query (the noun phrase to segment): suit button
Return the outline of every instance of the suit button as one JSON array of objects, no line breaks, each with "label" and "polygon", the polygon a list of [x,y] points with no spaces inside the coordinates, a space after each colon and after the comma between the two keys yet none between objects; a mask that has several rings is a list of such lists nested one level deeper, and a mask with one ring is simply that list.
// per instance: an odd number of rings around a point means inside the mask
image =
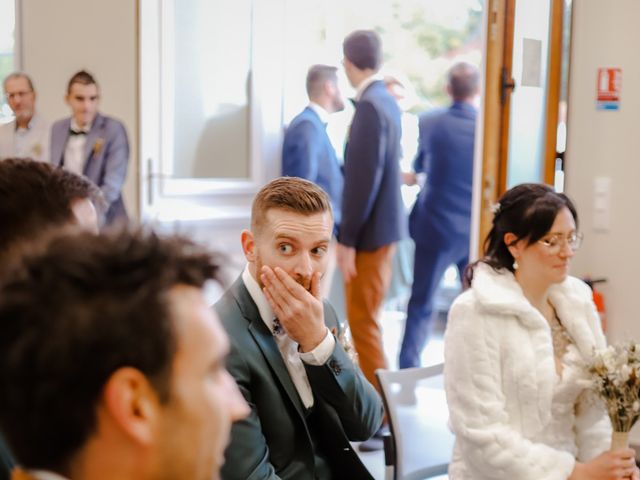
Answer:
[{"label": "suit button", "polygon": [[333,372],[337,375],[341,373],[341,368],[337,361],[334,359],[329,362],[329,366]]}]

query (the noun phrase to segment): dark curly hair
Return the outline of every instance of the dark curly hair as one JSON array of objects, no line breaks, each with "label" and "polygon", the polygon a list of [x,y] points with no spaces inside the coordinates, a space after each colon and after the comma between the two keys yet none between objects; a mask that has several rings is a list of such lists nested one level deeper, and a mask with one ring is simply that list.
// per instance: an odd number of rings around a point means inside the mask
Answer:
[{"label": "dark curly hair", "polygon": [[466,287],[470,287],[475,266],[480,262],[488,264],[495,270],[506,269],[512,272],[514,259],[504,241],[504,235],[509,232],[514,234],[518,240],[526,239],[529,246],[543,237],[551,228],[557,215],[565,207],[571,212],[577,227],[578,223],[578,216],[573,202],[565,195],[557,192],[548,185],[532,183],[525,183],[513,187],[502,195],[495,210],[492,227],[484,243],[484,255],[479,261],[469,265],[465,271],[463,282]]},{"label": "dark curly hair", "polygon": [[88,233],[74,235],[64,234],[53,239],[44,251],[24,257],[21,267],[9,276],[0,291],[0,428],[19,463],[31,468],[65,472],[71,460],[96,428],[96,408],[104,385],[113,372],[124,366],[136,368],[148,378],[164,403],[170,398],[171,364],[178,344],[166,297],[170,289],[179,283],[201,288],[207,279],[217,278],[218,258],[183,237],[160,237],[149,231],[123,231],[96,236]]},{"label": "dark curly hair", "polygon": [[23,245],[40,237],[52,228],[58,228],[76,221],[71,207],[74,200],[90,199],[98,211],[105,206],[100,190],[88,179],[52,165],[28,159],[11,158],[0,161],[0,271],[6,264],[5,256],[17,245]]}]

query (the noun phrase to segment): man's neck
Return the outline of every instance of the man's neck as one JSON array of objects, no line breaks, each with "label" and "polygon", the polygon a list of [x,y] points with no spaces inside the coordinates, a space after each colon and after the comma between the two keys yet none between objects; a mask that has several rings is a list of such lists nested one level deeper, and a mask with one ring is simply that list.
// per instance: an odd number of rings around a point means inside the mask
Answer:
[{"label": "man's neck", "polygon": [[31,116],[27,118],[16,118],[16,127],[22,129],[28,129],[30,123],[33,118],[33,116]]},{"label": "man's neck", "polygon": [[362,86],[365,81],[377,74],[377,71],[370,69],[366,69],[364,70],[356,70],[353,74],[353,80],[352,85],[357,91]]}]

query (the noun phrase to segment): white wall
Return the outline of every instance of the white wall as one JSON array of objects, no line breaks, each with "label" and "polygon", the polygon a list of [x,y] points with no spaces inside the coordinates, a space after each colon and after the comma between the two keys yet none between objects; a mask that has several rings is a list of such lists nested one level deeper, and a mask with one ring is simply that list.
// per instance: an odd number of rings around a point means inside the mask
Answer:
[{"label": "white wall", "polygon": [[94,75],[101,88],[101,112],[118,118],[125,124],[130,140],[131,154],[128,174],[123,192],[129,213],[133,218],[138,214],[138,156],[137,35],[137,0],[19,0],[22,46],[22,69],[32,76],[37,92],[37,108],[50,122],[69,115],[69,111],[63,100],[68,79],[78,70],[86,69]]},{"label": "white wall", "polygon": [[[566,192],[576,201],[585,238],[584,246],[574,259],[573,273],[607,277],[608,281],[603,287],[608,317],[607,337],[613,342],[632,338],[640,342],[640,293],[638,289],[640,274],[640,57],[637,50],[640,43],[640,30],[637,23],[640,18],[640,3],[636,0],[579,0],[573,2],[574,13],[568,124],[568,142],[566,166]],[[621,107],[619,111],[597,111],[595,107],[596,91],[596,73],[598,67],[622,67]],[[594,181],[595,177],[609,177],[611,181],[610,228],[607,232],[594,231]],[[637,428],[633,437],[635,444],[640,444],[640,433]]]}]

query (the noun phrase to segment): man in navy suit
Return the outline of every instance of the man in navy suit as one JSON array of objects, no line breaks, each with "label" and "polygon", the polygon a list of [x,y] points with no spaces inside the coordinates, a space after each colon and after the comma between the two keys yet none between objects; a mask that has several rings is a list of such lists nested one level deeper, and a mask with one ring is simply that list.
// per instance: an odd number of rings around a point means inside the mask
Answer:
[{"label": "man in navy suit", "polygon": [[343,110],[344,105],[337,81],[337,68],[325,65],[314,65],[309,69],[306,80],[306,88],[310,103],[304,110],[291,121],[284,137],[282,160],[282,176],[294,176],[307,179],[317,184],[327,192],[331,201],[336,227],[339,225],[342,196],[343,176],[335,151],[326,132],[326,127],[329,114]]},{"label": "man in navy suit", "polygon": [[[341,166],[326,131],[329,114],[344,110],[344,104],[338,85],[336,67],[324,65],[314,65],[308,71],[306,81],[306,89],[310,101],[308,106],[291,121],[284,137],[282,159],[282,175],[307,179],[319,185],[329,196],[334,216],[334,233],[337,234],[341,218],[342,191],[344,182]],[[333,241],[328,253],[329,258],[327,268],[321,284],[321,292],[326,298],[329,294],[336,264],[335,253],[335,241]]]},{"label": "man in navy suit", "polygon": [[99,89],[94,77],[86,71],[80,71],[70,79],[65,99],[72,112],[72,116],[58,121],[51,128],[51,161],[53,165],[61,166],[70,171],[87,177],[101,189],[107,205],[104,222],[108,225],[116,221],[126,221],[128,217],[121,194],[127,171],[129,158],[129,145],[126,131],[122,123],[115,119],[102,115],[98,112],[99,98]]},{"label": "man in navy suit", "polygon": [[419,122],[419,147],[414,166],[415,172],[426,172],[426,183],[419,195],[410,216],[410,233],[415,242],[414,277],[399,361],[400,368],[420,367],[420,356],[428,337],[434,294],[447,267],[452,264],[456,265],[461,276],[468,262],[469,250],[475,126],[477,113],[472,101],[478,92],[479,74],[476,67],[467,63],[457,63],[449,70],[447,90],[453,101],[449,108],[422,116]]},{"label": "man in navy suit", "polygon": [[401,182],[399,165],[401,129],[401,113],[395,100],[388,92],[382,79],[377,75],[382,59],[381,40],[374,31],[355,31],[344,39],[343,47],[345,72],[352,86],[357,90],[356,107],[349,134],[344,167],[345,181],[342,208],[342,219],[338,239],[337,262],[344,275],[347,315],[362,372],[372,384],[376,386],[375,369],[387,367],[383,350],[381,332],[377,318],[391,278],[393,254],[396,242],[406,237],[407,223],[400,191]]}]

